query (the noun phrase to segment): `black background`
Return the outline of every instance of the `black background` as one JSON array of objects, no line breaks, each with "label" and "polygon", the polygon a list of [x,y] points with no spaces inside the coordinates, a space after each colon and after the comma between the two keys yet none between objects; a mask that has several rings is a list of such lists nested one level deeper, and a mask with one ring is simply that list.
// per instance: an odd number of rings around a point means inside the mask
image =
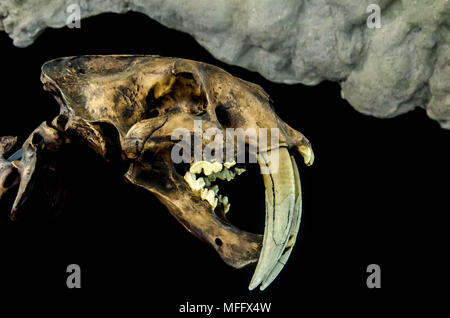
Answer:
[{"label": "black background", "polygon": [[[142,15],[133,13],[124,15],[109,14],[83,20],[80,29],[48,29],[29,48],[15,48],[5,33],[0,34],[2,84],[0,120],[0,135],[17,135],[21,142],[44,120],[52,119],[58,112],[57,102],[42,89],[39,79],[41,65],[47,60],[62,56],[89,54],[153,54],[193,59],[214,64],[241,78],[261,85],[273,99],[276,111],[282,119],[309,138],[315,150],[316,161],[313,167],[299,166],[302,180],[304,204],[301,232],[290,261],[275,282],[264,292],[246,290],[254,269],[235,270],[225,265],[211,248],[188,233],[154,197],[122,181],[121,172],[77,151],[71,153],[69,174],[72,190],[67,200],[65,213],[52,221],[0,225],[0,290],[16,299],[42,298],[44,308],[64,303],[70,310],[83,308],[89,304],[100,310],[139,310],[149,314],[158,311],[177,313],[179,306],[187,302],[219,305],[225,302],[272,302],[272,313],[303,312],[306,308],[318,311],[356,310],[362,314],[378,309],[386,312],[388,304],[397,304],[400,309],[410,309],[424,303],[423,295],[443,295],[448,281],[448,195],[450,131],[443,130],[420,109],[393,119],[376,119],[357,113],[341,98],[338,83],[325,82],[315,87],[272,83],[255,73],[217,61],[190,36],[164,27]],[[253,187],[254,181],[244,179],[235,185],[237,194],[232,202],[237,221],[252,227],[252,219],[261,220],[262,193],[258,192],[261,186]],[[82,268],[82,290],[68,290],[66,286],[66,267],[74,262]],[[368,264],[380,264],[382,272],[381,290],[369,290],[366,286]],[[37,204],[34,213],[39,216],[43,208]],[[9,305],[2,295],[4,308]],[[9,211],[2,205],[2,215]]]}]

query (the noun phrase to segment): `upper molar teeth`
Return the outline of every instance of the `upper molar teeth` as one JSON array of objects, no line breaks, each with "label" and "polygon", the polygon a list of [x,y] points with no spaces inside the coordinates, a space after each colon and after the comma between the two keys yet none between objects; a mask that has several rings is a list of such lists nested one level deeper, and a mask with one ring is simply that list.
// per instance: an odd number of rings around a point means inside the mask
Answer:
[{"label": "upper molar teeth", "polygon": [[227,168],[229,169],[235,165],[236,165],[236,161],[234,160],[230,162],[225,162],[223,165]]},{"label": "upper molar teeth", "polygon": [[219,189],[218,185],[213,185],[215,186],[211,187],[211,190],[215,192],[214,193],[216,196],[218,192],[219,190]]},{"label": "upper molar teeth", "polygon": [[184,177],[185,180],[193,191],[198,191],[204,188],[206,184],[203,178],[196,179],[196,175],[189,172],[187,172]]},{"label": "upper molar teeth", "polygon": [[241,168],[235,167],[234,170],[237,175],[241,175],[242,173],[246,171],[246,170],[245,168]]},{"label": "upper molar teeth", "polygon": [[222,171],[215,173],[214,173],[209,176],[208,177],[209,180],[213,182],[217,179],[231,181],[233,178],[234,180],[235,175],[233,172],[225,167]]},{"label": "upper molar teeth", "polygon": [[219,172],[223,169],[223,165],[221,163],[217,162],[212,162],[212,163],[205,161],[199,161],[194,163],[193,163],[190,168],[190,172],[194,174],[199,174],[202,172],[202,168],[203,170],[205,175],[209,176],[213,173]]},{"label": "upper molar teeth", "polygon": [[230,181],[233,179],[234,179],[235,176],[233,172],[227,169],[224,169],[222,172],[222,174],[218,176],[220,179]]}]

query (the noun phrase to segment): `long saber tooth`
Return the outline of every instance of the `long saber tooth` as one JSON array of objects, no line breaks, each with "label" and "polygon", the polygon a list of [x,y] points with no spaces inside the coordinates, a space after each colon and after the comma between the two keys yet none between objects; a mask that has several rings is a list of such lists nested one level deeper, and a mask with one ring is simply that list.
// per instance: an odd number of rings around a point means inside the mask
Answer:
[{"label": "long saber tooth", "polygon": [[294,157],[291,156],[292,165],[294,173],[295,183],[295,196],[296,198],[291,230],[288,241],[282,255],[272,271],[265,280],[261,283],[260,289],[263,290],[269,286],[278,275],[280,273],[290,256],[296,241],[301,221],[302,207],[301,185],[299,171]]},{"label": "long saber tooth", "polygon": [[[249,287],[251,291],[267,279],[277,264],[284,251],[292,229],[295,206],[296,190],[294,171],[289,153],[286,148],[279,148],[267,153],[260,154],[258,160],[261,167],[269,168],[268,162],[271,156],[278,155],[279,165],[277,171],[270,174],[263,175],[266,192],[266,218],[263,244],[259,260]],[[274,153],[276,150],[278,154]]]}]

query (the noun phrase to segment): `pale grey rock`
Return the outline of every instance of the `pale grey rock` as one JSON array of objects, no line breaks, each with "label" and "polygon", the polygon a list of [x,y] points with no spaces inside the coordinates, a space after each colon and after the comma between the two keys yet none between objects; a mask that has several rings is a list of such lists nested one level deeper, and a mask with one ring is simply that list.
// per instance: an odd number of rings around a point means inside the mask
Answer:
[{"label": "pale grey rock", "polygon": [[[256,71],[274,82],[315,85],[326,79],[341,83],[343,97],[347,99],[354,108],[363,113],[379,117],[392,117],[409,111],[416,107],[426,108],[428,115],[439,122],[443,128],[450,128],[450,2],[446,0],[248,0],[94,0],[90,1],[74,0],[0,0],[0,30],[4,30],[13,38],[15,46],[24,47],[30,45],[45,27],[64,27],[68,14],[65,9],[74,2],[80,5],[82,18],[106,12],[122,13],[136,10],[169,27],[189,33],[218,59]],[[369,4],[378,4],[381,8],[382,27],[378,29],[368,29],[366,22],[369,15],[366,11]]]}]

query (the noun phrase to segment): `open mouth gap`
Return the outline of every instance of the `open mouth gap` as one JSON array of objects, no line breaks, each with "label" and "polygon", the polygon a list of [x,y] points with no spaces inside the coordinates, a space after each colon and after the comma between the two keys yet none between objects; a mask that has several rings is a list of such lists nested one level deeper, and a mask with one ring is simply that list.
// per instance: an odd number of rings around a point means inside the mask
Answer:
[{"label": "open mouth gap", "polygon": [[221,192],[228,196],[229,201],[232,205],[229,211],[226,215],[226,219],[232,224],[240,229],[257,234],[264,234],[265,212],[265,189],[262,175],[260,173],[260,168],[258,164],[245,164],[246,171],[230,182],[219,180],[217,183]]},{"label": "open mouth gap", "polygon": [[199,163],[188,164],[186,163],[174,164],[176,172],[183,177],[193,192],[204,200],[208,202],[217,217],[223,222],[237,227],[248,232],[261,234],[264,232],[265,212],[265,196],[263,179],[260,173],[260,168],[257,163],[247,164],[235,163],[212,166],[213,163],[203,163],[204,167]]}]

